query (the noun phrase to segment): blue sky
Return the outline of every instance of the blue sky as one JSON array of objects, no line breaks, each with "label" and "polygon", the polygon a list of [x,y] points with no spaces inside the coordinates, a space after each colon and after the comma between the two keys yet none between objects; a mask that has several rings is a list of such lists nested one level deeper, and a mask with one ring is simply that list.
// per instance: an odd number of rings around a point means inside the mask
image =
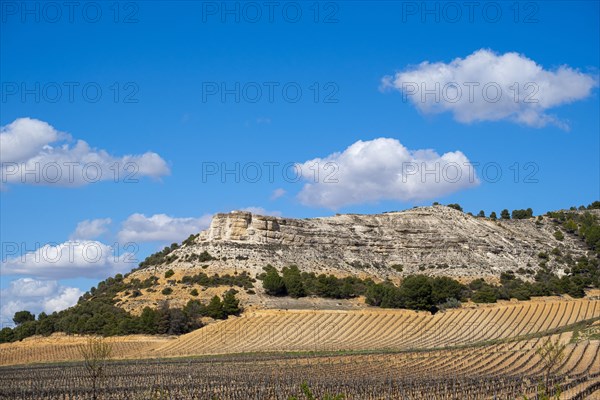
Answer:
[{"label": "blue sky", "polygon": [[[124,182],[123,170],[117,179],[61,184],[6,179],[5,169],[0,194],[2,250],[2,320],[19,306],[50,310],[68,303],[82,290],[123,266],[121,257],[126,243],[135,242],[137,259],[206,225],[212,213],[252,207],[271,214],[295,217],[327,216],[337,212],[373,213],[433,203],[458,203],[471,212],[533,207],[535,214],[599,199],[600,135],[598,81],[600,34],[598,2],[483,2],[469,14],[469,2],[429,3],[399,1],[284,2],[270,11],[265,2],[161,2],[82,3],[75,9],[47,7],[46,3],[2,1],[0,67],[2,90],[0,122],[4,134],[25,139],[12,147],[5,144],[2,162],[25,162],[14,153],[31,146],[27,160],[45,164],[49,145],[56,151],[66,144],[65,154],[80,163],[95,157],[121,167],[130,159],[145,165],[134,174],[137,182]],[[403,81],[445,85],[450,80],[476,81],[481,86],[506,76],[518,83],[520,101],[462,101],[431,104],[431,97],[408,96]],[[71,260],[62,272],[13,258],[34,251],[45,244],[59,245],[71,239],[93,241],[120,249],[116,264],[108,262],[91,269]],[[392,182],[402,164],[421,165],[422,160],[444,166],[447,161],[471,164],[477,177],[474,181],[436,182],[413,173],[406,182]],[[310,161],[335,164],[338,183],[324,183],[325,169],[315,183]],[[208,168],[234,168],[238,162],[241,177],[202,174]],[[283,165],[302,165],[302,180],[283,179]],[[37,129],[54,138],[35,146],[32,138]],[[243,179],[242,168],[250,175],[255,165],[261,166],[261,179]],[[529,88],[537,104],[522,104]],[[89,148],[72,151],[78,140],[86,141]],[[507,92],[505,82],[498,82],[505,97],[514,95]],[[495,168],[503,173],[494,183]],[[272,182],[267,165],[274,165]]]}]

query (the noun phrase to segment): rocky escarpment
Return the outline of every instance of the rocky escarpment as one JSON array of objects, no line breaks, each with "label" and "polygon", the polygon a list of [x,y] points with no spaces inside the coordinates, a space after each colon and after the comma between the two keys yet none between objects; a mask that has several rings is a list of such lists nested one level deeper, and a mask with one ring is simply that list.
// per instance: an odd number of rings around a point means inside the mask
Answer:
[{"label": "rocky escarpment", "polygon": [[[160,268],[189,269],[199,268],[201,263],[206,272],[245,270],[252,274],[261,272],[265,265],[270,264],[278,268],[295,263],[302,271],[369,276],[380,279],[399,278],[404,275],[418,273],[459,277],[498,277],[502,271],[536,270],[542,260],[560,275],[566,267],[563,256],[540,259],[540,253],[549,255],[555,247],[564,255],[574,258],[586,254],[586,249],[576,237],[567,235],[562,242],[554,238],[555,225],[546,217],[517,220],[494,221],[484,218],[477,218],[445,206],[416,207],[407,211],[370,215],[345,214],[322,218],[298,219],[264,216],[238,211],[215,215],[209,228],[192,241],[174,251],[175,261]],[[189,255],[205,252],[217,259],[200,263]]]}]

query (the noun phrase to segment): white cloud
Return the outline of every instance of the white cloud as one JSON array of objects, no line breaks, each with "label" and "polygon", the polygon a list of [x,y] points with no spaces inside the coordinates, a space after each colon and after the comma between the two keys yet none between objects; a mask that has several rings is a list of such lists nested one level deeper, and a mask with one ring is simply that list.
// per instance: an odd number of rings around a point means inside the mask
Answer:
[{"label": "white cloud", "polygon": [[80,297],[84,294],[80,289],[72,287],[65,287],[55,296],[45,300],[44,305],[44,311],[47,313],[51,313],[55,311],[59,311],[75,305]]},{"label": "white cloud", "polygon": [[[465,155],[460,151],[450,152],[440,155],[432,150],[408,150],[398,140],[389,138],[379,138],[369,141],[357,141],[342,152],[338,152],[323,158],[317,158],[298,165],[296,169],[301,173],[304,180],[310,182],[305,184],[298,197],[302,204],[336,209],[342,206],[354,204],[372,203],[382,200],[398,200],[402,201],[430,199],[446,195],[460,190],[478,185],[479,181],[472,165]],[[315,168],[319,173],[315,174]]]},{"label": "white cloud", "polygon": [[97,241],[81,240],[83,241],[69,241],[55,245],[49,244],[42,246],[35,250],[22,255],[9,258],[0,265],[0,273],[7,275],[26,275],[53,279],[82,277],[97,278],[102,278],[129,271],[140,261],[135,258],[135,247],[125,247],[121,249],[117,249]]},{"label": "white cloud", "polygon": [[27,159],[41,152],[46,145],[61,139],[66,139],[67,135],[58,131],[45,122],[34,119],[26,118],[20,118],[7,125],[0,128],[0,160],[3,162],[19,162]]},{"label": "white cloud", "polygon": [[499,55],[490,50],[481,49],[463,59],[458,57],[449,63],[424,61],[418,65],[382,79],[382,88],[393,88],[402,92],[404,98],[410,100],[422,113],[429,114],[451,112],[456,120],[463,123],[469,123],[477,121],[495,121],[505,119],[530,126],[541,127],[551,123],[568,130],[568,125],[551,115],[546,114],[546,110],[588,97],[598,82],[596,78],[564,65],[554,70],[546,70],[534,61],[518,53],[512,52]]},{"label": "white cloud", "polygon": [[165,161],[157,153],[149,152],[139,155],[127,155],[120,157],[112,156],[107,151],[92,148],[84,140],[77,140],[74,145],[69,145],[70,136],[55,129],[45,122],[29,118],[20,118],[0,129],[0,161],[1,185],[21,183],[39,185],[78,186],[101,181],[135,182],[142,177],[158,178],[169,174],[170,170]]},{"label": "white cloud", "polygon": [[271,200],[275,200],[285,195],[287,191],[281,188],[278,188],[273,191],[270,197]]},{"label": "white cloud", "polygon": [[137,213],[131,215],[122,223],[122,228],[118,234],[120,242],[150,242],[154,241],[169,242],[179,242],[191,235],[209,227],[213,215],[207,214],[197,218],[176,218],[163,214],[156,214],[149,217]]},{"label": "white cloud", "polygon": [[10,282],[9,287],[0,291],[0,316],[2,324],[12,324],[12,318],[17,311],[27,310],[32,312],[36,315],[43,311],[49,314],[55,311],[60,311],[76,304],[79,298],[84,293],[80,289],[72,287],[66,287],[61,285],[55,280],[37,280],[30,278],[21,278]]},{"label": "white cloud", "polygon": [[108,228],[112,221],[110,218],[100,219],[86,220],[79,222],[74,232],[70,236],[70,240],[85,240],[94,239],[107,232]]},{"label": "white cloud", "polygon": [[283,214],[279,211],[273,211],[267,210],[261,207],[253,206],[249,206],[251,207],[242,208],[241,211],[246,211],[251,213],[254,214],[266,216],[273,216],[277,217],[282,215]]}]

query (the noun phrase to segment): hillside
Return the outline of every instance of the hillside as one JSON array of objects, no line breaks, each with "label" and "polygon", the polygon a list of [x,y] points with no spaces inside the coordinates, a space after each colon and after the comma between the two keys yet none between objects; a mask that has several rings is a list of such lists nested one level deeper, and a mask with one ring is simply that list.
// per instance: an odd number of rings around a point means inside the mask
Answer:
[{"label": "hillside", "polygon": [[[457,353],[487,346],[520,343],[521,350],[532,350],[532,346],[527,347],[527,341],[561,333],[573,343],[592,341],[592,345],[597,347],[600,339],[600,299],[580,299],[540,298],[530,301],[483,305],[451,310],[433,315],[429,313],[406,310],[375,309],[348,311],[326,310],[261,310],[215,323],[179,337],[134,335],[117,337],[108,339],[115,349],[115,358],[122,359],[199,356],[203,355],[275,352],[335,352],[339,351],[416,352],[454,349]],[[9,365],[42,362],[73,361],[82,358],[77,348],[85,342],[85,337],[56,334],[47,338],[29,338],[17,343],[0,344],[0,365]]]},{"label": "hillside", "polygon": [[148,257],[131,273],[108,278],[83,295],[75,306],[61,312],[35,317],[27,311],[20,312],[18,326],[0,330],[0,343],[18,341],[31,336],[55,333],[116,335],[155,334],[181,335],[232,316],[245,316],[260,310],[329,310],[357,312],[379,309],[403,309],[435,313],[477,303],[492,303],[514,299],[524,301],[535,297],[567,295],[571,298],[582,298],[600,286],[599,250],[600,244],[599,203],[594,203],[586,209],[552,212],[534,218],[530,210],[514,210],[513,215],[523,215],[522,219],[495,220],[472,216],[446,206],[423,207],[375,215],[338,215],[326,218],[298,219],[268,217],[242,212],[215,215],[209,228]]},{"label": "hillside", "polygon": [[[564,328],[583,321],[594,321],[600,319],[600,300],[570,300],[545,299],[531,302],[513,303],[468,309],[451,310],[433,315],[428,313],[405,310],[329,311],[313,311],[305,310],[283,311],[267,310],[249,314],[241,318],[233,318],[211,325],[168,342],[156,350],[161,356],[180,356],[191,355],[254,352],[326,351],[395,350],[410,351],[469,346],[502,339],[525,339],[529,336],[544,336],[556,329]],[[600,333],[600,326],[595,326],[594,333]]]},{"label": "hillside", "polygon": [[[180,283],[183,277],[200,273],[223,276],[245,273],[253,279],[263,272],[264,267],[270,264],[278,269],[295,264],[302,273],[330,274],[340,277],[350,276],[379,281],[389,280],[397,283],[407,276],[416,274],[451,277],[466,284],[478,277],[497,284],[502,273],[512,273],[525,281],[532,281],[541,268],[560,277],[576,264],[576,260],[594,253],[579,235],[565,233],[555,219],[547,215],[523,219],[494,220],[472,216],[449,207],[438,205],[374,215],[343,214],[325,218],[297,219],[263,216],[241,211],[215,215],[208,229],[190,237],[180,246],[174,246],[148,258],[140,267],[126,278],[143,280],[156,276],[158,286],[150,291],[142,289],[139,296],[133,297],[120,293],[118,306],[138,315],[145,306],[154,307],[167,298],[173,306],[182,307],[192,298],[189,293],[194,286],[199,289],[199,299],[207,301],[216,294],[223,294],[231,286],[201,287]],[[323,309],[361,309],[365,302],[342,299],[334,302],[311,298],[295,299],[266,296],[260,280],[253,282],[251,290],[238,290],[243,305],[248,308]],[[168,287],[173,291],[169,296],[161,296],[161,290]],[[175,272],[171,278],[163,278],[168,270]],[[600,215],[600,210],[588,210],[594,216]]]},{"label": "hillside", "polygon": [[[186,258],[205,251],[218,259],[210,262],[208,271],[243,270],[259,273],[267,263],[279,268],[295,263],[303,271],[319,273],[365,274],[382,279],[423,272],[429,274],[459,277],[499,277],[501,272],[531,267],[535,269],[539,263],[538,254],[542,252],[549,253],[556,247],[571,253],[574,258],[585,254],[586,250],[578,239],[570,236],[559,242],[553,235],[556,228],[549,217],[493,221],[487,218],[477,218],[449,207],[439,206],[420,207],[398,212],[370,215],[343,214],[325,218],[297,219],[263,216],[241,211],[215,215],[208,229],[169,255],[177,258],[168,264],[169,268],[188,268],[198,264],[193,260],[187,262]],[[402,274],[389,267],[393,265],[403,265]],[[558,272],[564,266],[550,263]]]}]

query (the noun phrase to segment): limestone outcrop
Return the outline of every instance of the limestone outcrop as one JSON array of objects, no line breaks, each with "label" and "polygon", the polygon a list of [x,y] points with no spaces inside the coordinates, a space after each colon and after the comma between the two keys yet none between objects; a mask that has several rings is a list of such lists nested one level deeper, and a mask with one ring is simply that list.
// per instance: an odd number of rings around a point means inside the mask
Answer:
[{"label": "limestone outcrop", "polygon": [[[586,249],[576,236],[567,235],[562,242],[554,238],[555,226],[547,217],[518,220],[494,221],[484,218],[478,218],[444,206],[432,206],[372,215],[344,214],[321,218],[299,219],[257,215],[249,212],[237,211],[215,215],[209,228],[199,234],[196,239],[173,252],[178,257],[167,268],[199,268],[198,261],[187,261],[189,255],[206,251],[217,259],[203,264],[208,273],[233,270],[259,273],[266,264],[280,268],[294,263],[303,271],[349,275],[371,276],[376,279],[399,278],[404,275],[418,273],[459,277],[498,277],[502,271],[516,271],[520,268],[536,271],[540,262],[539,253],[549,254],[555,247],[574,258],[586,254]],[[547,264],[560,274],[566,267],[563,262],[551,257]]]}]

